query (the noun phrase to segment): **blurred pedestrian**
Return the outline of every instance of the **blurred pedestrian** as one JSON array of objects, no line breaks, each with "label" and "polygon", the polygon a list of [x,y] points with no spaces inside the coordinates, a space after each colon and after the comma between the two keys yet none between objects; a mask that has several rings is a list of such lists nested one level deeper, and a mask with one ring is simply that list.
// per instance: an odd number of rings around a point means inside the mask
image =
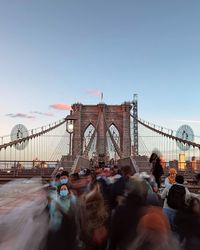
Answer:
[{"label": "blurred pedestrian", "polygon": [[154,177],[158,187],[159,189],[161,186],[161,177],[163,174],[164,173],[160,158],[159,157],[156,153],[152,153],[150,157],[149,161],[151,165],[151,172]]}]

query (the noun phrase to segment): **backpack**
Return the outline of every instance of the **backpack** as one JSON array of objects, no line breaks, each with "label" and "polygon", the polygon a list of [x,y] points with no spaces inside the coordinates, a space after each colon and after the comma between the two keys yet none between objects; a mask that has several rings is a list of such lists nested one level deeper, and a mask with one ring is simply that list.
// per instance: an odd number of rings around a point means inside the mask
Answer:
[{"label": "backpack", "polygon": [[170,208],[177,209],[177,210],[183,208],[185,205],[185,197],[186,191],[184,186],[176,184],[174,184],[174,186],[173,184],[169,190],[167,197],[167,203]]}]

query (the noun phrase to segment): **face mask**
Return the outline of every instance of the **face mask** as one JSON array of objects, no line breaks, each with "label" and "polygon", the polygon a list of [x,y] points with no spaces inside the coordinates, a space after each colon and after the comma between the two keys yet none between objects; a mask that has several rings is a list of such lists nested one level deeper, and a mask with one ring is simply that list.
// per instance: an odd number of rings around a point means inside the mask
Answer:
[{"label": "face mask", "polygon": [[62,184],[67,184],[68,183],[68,179],[61,179],[60,182]]},{"label": "face mask", "polygon": [[68,190],[61,190],[60,193],[61,198],[62,197],[66,197],[68,194],[69,193]]},{"label": "face mask", "polygon": [[56,181],[54,180],[50,182],[51,187],[58,187],[60,183],[58,182],[60,181]]},{"label": "face mask", "polygon": [[55,185],[57,188],[60,184],[60,181],[55,181]]}]

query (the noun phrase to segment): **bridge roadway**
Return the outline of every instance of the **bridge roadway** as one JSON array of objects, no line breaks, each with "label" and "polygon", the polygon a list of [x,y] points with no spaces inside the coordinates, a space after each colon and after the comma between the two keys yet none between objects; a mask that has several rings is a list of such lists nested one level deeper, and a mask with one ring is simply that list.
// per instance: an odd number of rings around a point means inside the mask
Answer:
[{"label": "bridge roadway", "polygon": [[38,169],[20,169],[16,170],[10,169],[0,169],[0,184],[3,184],[12,180],[17,179],[24,179],[22,178],[29,179],[35,177],[41,177],[42,179],[43,180],[48,182],[50,179],[54,170],[54,168],[42,168]]},{"label": "bridge roadway", "polygon": [[26,204],[31,204],[31,202],[36,202],[34,203],[41,201],[46,197],[46,193],[45,189],[47,189],[49,185],[48,183],[46,184],[41,183],[43,182],[41,178],[34,178],[32,179],[21,179],[19,182],[16,178],[14,182],[10,182],[4,185],[0,185],[0,216],[5,213],[7,213],[14,208],[21,207],[23,203],[23,207]]}]

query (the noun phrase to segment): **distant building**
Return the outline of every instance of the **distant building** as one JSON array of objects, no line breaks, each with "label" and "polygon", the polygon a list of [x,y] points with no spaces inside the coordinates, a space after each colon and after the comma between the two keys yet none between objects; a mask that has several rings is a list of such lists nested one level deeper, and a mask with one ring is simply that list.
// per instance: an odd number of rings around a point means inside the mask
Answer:
[{"label": "distant building", "polygon": [[196,157],[194,155],[192,158],[191,165],[193,170],[197,170],[197,164]]},{"label": "distant building", "polygon": [[178,166],[179,170],[185,170],[186,166],[186,162],[185,153],[179,153],[179,159]]}]

